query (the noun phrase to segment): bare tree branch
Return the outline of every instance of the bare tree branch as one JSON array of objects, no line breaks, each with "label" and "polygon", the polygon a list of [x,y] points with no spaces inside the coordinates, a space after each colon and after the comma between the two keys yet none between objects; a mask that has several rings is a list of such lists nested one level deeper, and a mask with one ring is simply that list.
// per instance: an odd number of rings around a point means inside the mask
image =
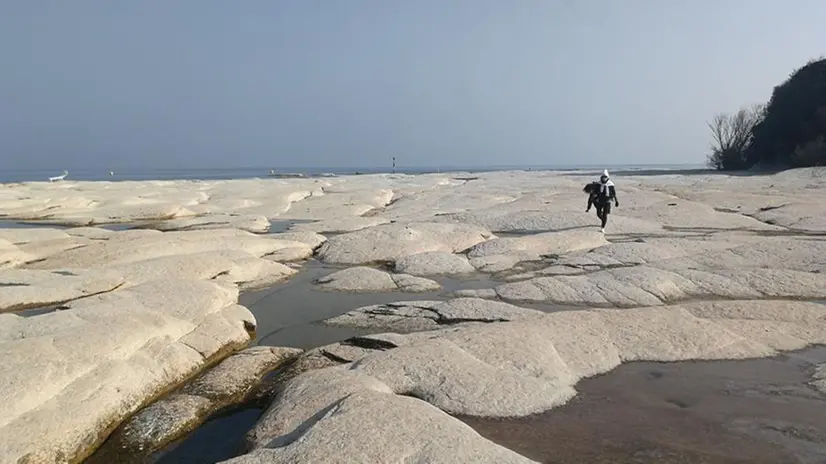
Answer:
[{"label": "bare tree branch", "polygon": [[765,105],[760,104],[741,109],[733,115],[722,113],[717,115],[707,124],[712,133],[711,154],[709,158],[709,164],[718,169],[738,169],[745,162],[743,155],[752,140],[753,130],[762,119],[765,112]]}]

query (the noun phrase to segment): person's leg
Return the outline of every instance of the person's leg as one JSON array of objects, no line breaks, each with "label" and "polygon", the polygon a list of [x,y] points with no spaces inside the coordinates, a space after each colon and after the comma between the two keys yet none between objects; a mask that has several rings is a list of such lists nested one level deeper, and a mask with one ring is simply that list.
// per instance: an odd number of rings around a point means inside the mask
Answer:
[{"label": "person's leg", "polygon": [[603,216],[603,212],[604,208],[602,204],[598,203],[594,206],[596,206],[596,214],[599,219],[602,220]]},{"label": "person's leg", "polygon": [[602,218],[601,216],[602,224],[601,226],[603,230],[604,229],[607,223],[611,208],[611,204],[610,203],[606,203],[603,208],[602,213]]}]

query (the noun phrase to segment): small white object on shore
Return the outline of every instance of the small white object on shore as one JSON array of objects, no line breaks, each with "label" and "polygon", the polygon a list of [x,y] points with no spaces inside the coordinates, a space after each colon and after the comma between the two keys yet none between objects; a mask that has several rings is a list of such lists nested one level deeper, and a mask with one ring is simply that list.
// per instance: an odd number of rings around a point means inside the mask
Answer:
[{"label": "small white object on shore", "polygon": [[49,182],[52,182],[64,180],[68,175],[69,174],[67,170],[64,170],[62,175],[53,177],[49,177]]}]

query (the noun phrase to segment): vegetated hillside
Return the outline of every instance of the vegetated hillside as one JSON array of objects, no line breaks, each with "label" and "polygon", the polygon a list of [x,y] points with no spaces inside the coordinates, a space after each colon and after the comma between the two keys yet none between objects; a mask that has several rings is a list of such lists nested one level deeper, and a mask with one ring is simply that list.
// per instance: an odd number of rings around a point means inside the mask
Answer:
[{"label": "vegetated hillside", "polygon": [[[757,121],[746,128],[743,124],[743,118],[736,115],[718,115],[710,126],[714,135],[709,164],[718,169],[746,169],[758,166],[785,168],[826,165],[826,57],[811,61],[797,70],[784,82],[774,88],[771,98],[765,107],[757,106],[753,115]],[[746,143],[732,143],[726,137],[743,139],[745,133]]]}]

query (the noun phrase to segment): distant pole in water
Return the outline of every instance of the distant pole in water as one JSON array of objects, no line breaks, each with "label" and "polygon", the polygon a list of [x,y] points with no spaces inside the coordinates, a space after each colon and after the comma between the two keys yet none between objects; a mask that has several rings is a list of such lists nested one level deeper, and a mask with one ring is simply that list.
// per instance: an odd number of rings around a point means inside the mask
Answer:
[{"label": "distant pole in water", "polygon": [[113,171],[109,171],[109,174],[110,176],[114,176],[114,172]]},{"label": "distant pole in water", "polygon": [[396,171],[396,158],[394,157],[392,157],[392,171],[395,175]]}]

